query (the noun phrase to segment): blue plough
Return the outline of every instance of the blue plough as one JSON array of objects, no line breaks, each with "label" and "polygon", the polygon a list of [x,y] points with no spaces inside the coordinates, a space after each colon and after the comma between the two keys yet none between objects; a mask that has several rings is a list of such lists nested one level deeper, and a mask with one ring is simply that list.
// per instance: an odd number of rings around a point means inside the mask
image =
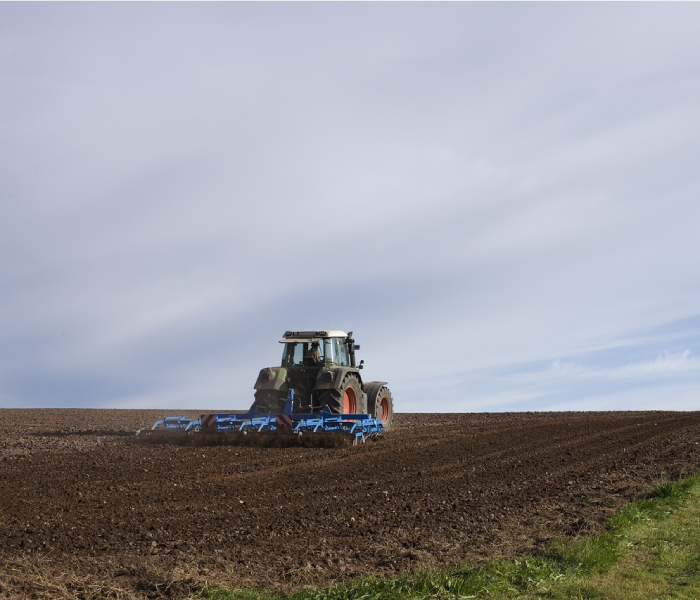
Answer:
[{"label": "blue plough", "polygon": [[[384,423],[368,414],[333,414],[325,407],[319,414],[292,413],[294,390],[291,388],[287,397],[283,414],[259,414],[253,405],[246,413],[212,413],[203,415],[198,419],[191,419],[185,416],[166,417],[153,425],[150,430],[164,429],[191,432],[218,432],[237,431],[243,433],[257,433],[266,432],[289,433],[296,435],[319,432],[340,432],[353,436],[353,446],[360,442],[364,443],[368,437],[380,435],[384,429]],[[137,434],[147,430],[140,429]]]}]

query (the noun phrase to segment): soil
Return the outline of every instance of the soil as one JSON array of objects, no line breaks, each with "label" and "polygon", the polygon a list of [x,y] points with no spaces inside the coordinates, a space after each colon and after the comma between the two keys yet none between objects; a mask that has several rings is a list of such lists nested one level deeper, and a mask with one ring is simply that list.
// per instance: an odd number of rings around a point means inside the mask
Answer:
[{"label": "soil", "polygon": [[156,597],[185,595],[208,583],[288,591],[306,585],[324,585],[370,573],[392,575],[428,568],[539,551],[559,537],[601,532],[605,518],[625,504],[645,496],[657,483],[700,470],[700,412],[503,413],[499,414],[397,414],[391,432],[357,447],[261,447],[230,445],[184,445],[157,438],[140,444],[134,430],[149,425],[168,411],[95,410],[2,410],[0,415],[0,597]]}]

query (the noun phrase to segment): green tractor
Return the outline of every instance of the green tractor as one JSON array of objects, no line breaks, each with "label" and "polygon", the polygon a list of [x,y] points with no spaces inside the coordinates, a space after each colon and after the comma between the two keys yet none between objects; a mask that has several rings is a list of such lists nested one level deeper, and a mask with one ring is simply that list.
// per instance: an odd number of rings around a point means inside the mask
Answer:
[{"label": "green tractor", "polygon": [[287,331],[280,342],[284,345],[281,366],[262,368],[255,384],[255,409],[262,414],[282,413],[290,389],[294,389],[293,413],[318,413],[325,408],[334,414],[368,414],[382,421],[386,429],[390,428],[393,418],[393,399],[386,383],[381,381],[363,382],[360,374],[364,361],[356,365],[355,352],[361,348],[354,343],[353,334],[340,331]]}]

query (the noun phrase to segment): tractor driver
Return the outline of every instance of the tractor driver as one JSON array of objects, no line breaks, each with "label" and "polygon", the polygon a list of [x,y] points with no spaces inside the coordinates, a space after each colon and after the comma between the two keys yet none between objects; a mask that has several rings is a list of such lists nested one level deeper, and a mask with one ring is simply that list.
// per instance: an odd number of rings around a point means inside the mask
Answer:
[{"label": "tractor driver", "polygon": [[319,341],[313,341],[309,350],[307,351],[306,358],[309,359],[315,364],[319,364],[322,362],[319,350]]}]

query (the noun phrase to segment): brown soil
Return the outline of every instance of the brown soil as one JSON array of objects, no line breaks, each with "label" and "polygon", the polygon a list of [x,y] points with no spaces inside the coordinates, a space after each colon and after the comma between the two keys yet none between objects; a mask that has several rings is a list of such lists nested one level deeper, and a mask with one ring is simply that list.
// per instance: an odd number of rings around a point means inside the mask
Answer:
[{"label": "brown soil", "polygon": [[360,447],[312,447],[268,448],[228,445],[191,446],[168,443],[139,444],[131,433],[165,415],[165,411],[75,410],[0,410],[0,597],[154,597],[184,595],[206,583],[288,590],[308,584],[326,584],[368,573],[394,574],[436,566],[539,550],[558,537],[600,532],[604,518],[626,503],[644,496],[660,481],[700,470],[700,412],[548,413],[486,414],[398,414],[393,431]]}]

